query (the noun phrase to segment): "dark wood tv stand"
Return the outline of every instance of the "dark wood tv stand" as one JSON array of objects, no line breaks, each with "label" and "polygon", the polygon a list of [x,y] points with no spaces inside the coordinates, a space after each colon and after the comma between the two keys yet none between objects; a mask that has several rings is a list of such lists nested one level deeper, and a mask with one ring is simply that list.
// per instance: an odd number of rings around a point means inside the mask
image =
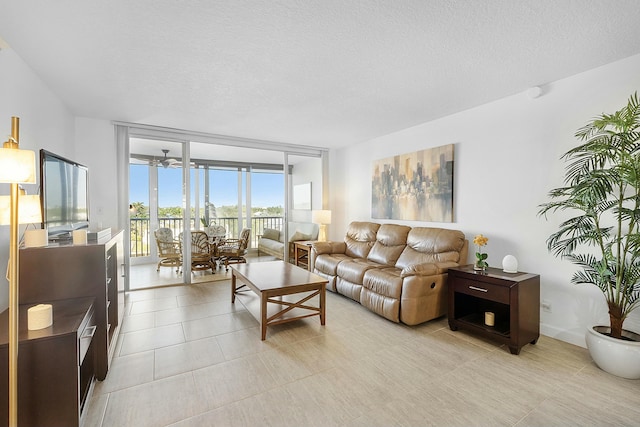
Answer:
[{"label": "dark wood tv stand", "polygon": [[[34,393],[25,398],[19,390],[18,413],[25,405],[35,412],[19,425],[73,426],[79,424],[83,403],[89,396],[93,379],[104,380],[108,372],[124,311],[124,281],[121,277],[124,271],[123,232],[118,232],[100,240],[83,245],[75,245],[71,242],[50,245],[43,247],[24,248],[19,251],[19,302],[22,310],[40,303],[53,303],[54,330],[70,319],[58,317],[66,312],[60,307],[67,307],[71,316],[81,317],[89,309],[84,306],[87,299],[91,301],[91,321],[96,326],[91,341],[91,355],[87,355],[92,363],[78,364],[77,340],[63,339],[55,334],[51,339],[43,339],[43,344],[25,343],[21,334],[18,354],[19,386],[25,378],[38,383],[47,393]],[[4,388],[0,383],[0,400],[8,402],[8,377]],[[2,359],[0,355],[0,370],[8,373],[8,351]],[[50,398],[49,391],[54,394],[57,402],[64,402],[52,406],[48,403]],[[27,325],[25,316],[19,323],[20,332],[26,330]],[[78,374],[81,381],[81,386],[75,386]],[[67,335],[72,336],[74,331],[69,329]],[[64,420],[64,422],[53,422],[48,420]],[[31,330],[26,339],[31,340]],[[25,344],[30,349],[23,351]],[[7,422],[7,417],[0,425]],[[64,388],[58,387],[66,383]]]},{"label": "dark wood tv stand", "polygon": [[124,259],[122,230],[105,239],[81,245],[74,245],[71,241],[47,246],[21,249],[19,255],[19,304],[35,304],[43,302],[83,297],[95,297],[95,312],[97,328],[95,335],[96,347],[96,378],[101,381],[106,377],[113,352],[118,329],[124,312],[124,281],[120,278]]}]

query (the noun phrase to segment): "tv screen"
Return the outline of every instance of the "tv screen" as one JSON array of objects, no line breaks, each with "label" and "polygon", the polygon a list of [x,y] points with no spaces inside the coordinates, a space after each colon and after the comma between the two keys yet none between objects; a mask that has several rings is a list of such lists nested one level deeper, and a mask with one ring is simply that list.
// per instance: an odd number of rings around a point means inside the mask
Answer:
[{"label": "tv screen", "polygon": [[83,165],[42,149],[40,153],[41,185],[41,196],[43,224],[43,228],[47,228],[50,236],[58,236],[69,233],[74,230],[88,227],[89,223],[88,198],[88,169]]}]

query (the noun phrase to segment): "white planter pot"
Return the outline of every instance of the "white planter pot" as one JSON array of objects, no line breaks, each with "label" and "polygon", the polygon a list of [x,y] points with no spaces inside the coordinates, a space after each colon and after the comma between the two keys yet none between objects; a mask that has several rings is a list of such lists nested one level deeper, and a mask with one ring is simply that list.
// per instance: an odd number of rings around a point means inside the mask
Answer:
[{"label": "white planter pot", "polygon": [[623,335],[632,341],[612,338],[606,334],[610,332],[610,328],[603,326],[595,326],[586,330],[586,342],[591,356],[598,367],[605,371],[614,375],[629,379],[640,379],[640,335],[630,331],[623,330]]}]

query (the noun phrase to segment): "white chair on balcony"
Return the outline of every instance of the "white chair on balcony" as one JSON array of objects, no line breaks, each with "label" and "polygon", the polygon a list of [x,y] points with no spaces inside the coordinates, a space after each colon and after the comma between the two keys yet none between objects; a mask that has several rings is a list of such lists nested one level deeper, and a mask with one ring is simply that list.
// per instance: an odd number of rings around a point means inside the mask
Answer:
[{"label": "white chair on balcony", "polygon": [[157,271],[159,271],[161,267],[176,267],[176,273],[179,273],[182,261],[181,260],[181,246],[180,241],[174,239],[172,230],[169,228],[160,228],[154,232],[154,233],[158,249],[159,263],[158,261]]},{"label": "white chair on balcony", "polygon": [[[192,272],[197,271],[202,271],[210,269],[215,273],[215,264],[213,260],[215,253],[215,246],[209,242],[209,238],[205,232],[201,231],[191,231],[191,268]],[[182,232],[180,235],[180,240],[182,240]]]},{"label": "white chair on balcony", "polygon": [[245,255],[247,251],[251,234],[251,228],[245,228],[241,231],[239,239],[226,239],[223,245],[218,247],[218,252],[219,260],[224,263],[227,272],[230,264],[246,263]]},{"label": "white chair on balcony", "polygon": [[207,235],[209,236],[211,243],[216,244],[220,244],[222,240],[224,240],[226,236],[227,232],[226,228],[222,225],[213,225],[206,228]]}]

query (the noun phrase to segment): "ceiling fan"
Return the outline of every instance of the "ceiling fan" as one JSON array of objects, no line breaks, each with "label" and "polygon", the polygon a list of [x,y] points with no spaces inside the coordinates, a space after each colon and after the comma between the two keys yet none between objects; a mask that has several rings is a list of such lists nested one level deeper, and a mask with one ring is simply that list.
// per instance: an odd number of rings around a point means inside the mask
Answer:
[{"label": "ceiling fan", "polygon": [[169,167],[173,168],[181,166],[182,162],[176,159],[172,158],[167,158],[167,154],[169,153],[169,149],[161,149],[164,154],[164,158],[159,161],[159,162],[164,168],[168,168]]},{"label": "ceiling fan", "polygon": [[[174,158],[168,158],[169,149],[162,149],[164,156],[159,158],[155,156],[144,154],[130,154],[130,164],[156,166],[166,168],[178,168],[182,167],[182,160]],[[190,161],[190,167],[194,167],[195,163]]]}]

